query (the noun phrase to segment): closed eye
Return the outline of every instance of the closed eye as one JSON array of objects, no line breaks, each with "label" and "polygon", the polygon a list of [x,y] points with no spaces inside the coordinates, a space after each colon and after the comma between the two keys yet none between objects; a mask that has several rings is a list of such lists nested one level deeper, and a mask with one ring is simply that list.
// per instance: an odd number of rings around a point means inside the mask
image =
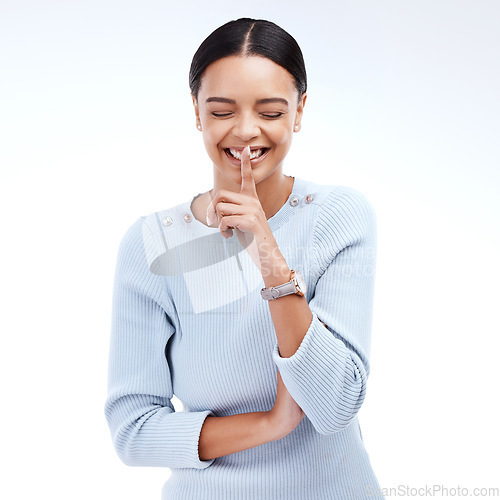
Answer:
[{"label": "closed eye", "polygon": [[274,118],[279,118],[285,113],[278,112],[276,113],[262,113],[262,117],[263,115],[265,118],[276,119]]},{"label": "closed eye", "polygon": [[[284,113],[278,112],[276,113],[261,113],[262,116],[269,119],[276,119],[281,117]],[[232,114],[231,112],[225,113],[218,113],[212,112],[211,115],[217,118],[223,118],[231,116]]]}]

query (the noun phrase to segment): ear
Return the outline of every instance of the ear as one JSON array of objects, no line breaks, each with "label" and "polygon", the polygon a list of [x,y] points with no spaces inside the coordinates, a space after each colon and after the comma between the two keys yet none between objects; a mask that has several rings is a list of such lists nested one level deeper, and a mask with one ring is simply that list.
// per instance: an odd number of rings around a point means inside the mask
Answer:
[{"label": "ear", "polygon": [[307,98],[307,94],[304,92],[302,95],[298,105],[294,123],[294,131],[296,132],[300,131],[301,127],[301,121],[305,104]]},{"label": "ear", "polygon": [[197,100],[195,96],[191,93],[195,114],[196,120],[196,127],[201,126],[201,121],[199,115],[199,109]]}]

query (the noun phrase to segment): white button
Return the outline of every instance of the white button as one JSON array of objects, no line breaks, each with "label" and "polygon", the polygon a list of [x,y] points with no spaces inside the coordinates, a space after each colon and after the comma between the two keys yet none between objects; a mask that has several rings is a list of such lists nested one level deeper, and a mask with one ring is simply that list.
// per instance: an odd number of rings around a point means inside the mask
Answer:
[{"label": "white button", "polygon": [[314,199],[313,195],[309,194],[308,194],[305,199],[306,203],[311,203],[313,200]]},{"label": "white button", "polygon": [[188,213],[187,212],[184,216],[184,220],[189,223],[190,221],[191,223],[192,218],[190,214]]},{"label": "white button", "polygon": [[164,226],[168,226],[172,224],[173,222],[172,218],[170,217],[166,217],[164,218],[163,218],[162,222]]},{"label": "white button", "polygon": [[295,196],[290,199],[290,205],[293,206],[297,206],[299,202],[299,199]]}]

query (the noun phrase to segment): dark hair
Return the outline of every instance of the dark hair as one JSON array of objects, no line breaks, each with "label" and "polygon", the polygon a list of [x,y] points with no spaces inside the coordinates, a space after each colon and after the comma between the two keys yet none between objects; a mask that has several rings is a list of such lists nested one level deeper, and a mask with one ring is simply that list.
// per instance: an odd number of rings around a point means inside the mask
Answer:
[{"label": "dark hair", "polygon": [[281,66],[289,72],[293,78],[300,98],[307,88],[307,76],[302,52],[297,42],[290,34],[274,23],[266,20],[258,20],[247,18],[242,18],[228,22],[211,33],[202,43],[194,55],[189,72],[189,85],[192,93],[197,100],[203,75],[207,67],[218,60],[228,56],[261,56],[269,59]]}]

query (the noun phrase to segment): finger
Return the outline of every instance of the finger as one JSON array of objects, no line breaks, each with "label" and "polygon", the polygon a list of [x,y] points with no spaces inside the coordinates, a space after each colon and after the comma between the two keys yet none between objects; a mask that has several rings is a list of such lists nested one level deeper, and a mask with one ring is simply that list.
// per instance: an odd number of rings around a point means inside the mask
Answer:
[{"label": "finger", "polygon": [[218,212],[221,212],[220,204],[226,201],[228,194],[230,197],[232,193],[227,191],[218,191],[215,195],[210,201],[207,207],[207,211],[206,215],[207,223],[210,227],[214,222],[218,221]]},{"label": "finger", "polygon": [[231,228],[229,225],[231,217],[226,216],[226,217],[222,216],[219,225],[219,229],[222,235],[225,239],[227,239],[233,236],[233,232]]},{"label": "finger", "polygon": [[218,217],[218,212],[222,211],[219,204],[224,203],[224,200],[220,200],[220,193],[217,193],[214,197],[209,203],[207,208],[206,219],[208,226],[212,225],[216,221],[220,221]]},{"label": "finger", "polygon": [[242,206],[237,204],[221,201],[215,203],[215,207],[216,217],[219,223],[222,221],[222,217],[226,217],[230,215],[243,215]]},{"label": "finger", "polygon": [[248,194],[250,195],[257,196],[256,188],[251,165],[250,156],[250,146],[246,146],[243,150],[241,154],[241,175],[242,179],[240,193]]}]

